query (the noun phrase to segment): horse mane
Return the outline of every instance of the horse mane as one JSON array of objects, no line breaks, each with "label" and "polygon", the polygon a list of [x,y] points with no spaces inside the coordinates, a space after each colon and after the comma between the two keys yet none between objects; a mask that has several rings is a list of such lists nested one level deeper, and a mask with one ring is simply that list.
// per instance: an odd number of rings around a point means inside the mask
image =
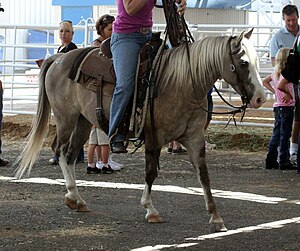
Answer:
[{"label": "horse mane", "polygon": [[186,45],[182,45],[178,47],[167,50],[164,53],[163,59],[159,70],[158,85],[160,92],[164,92],[171,84],[173,90],[187,90],[187,88],[192,88],[192,83],[191,72],[197,87],[197,91],[201,91],[204,96],[212,85],[221,75],[223,67],[223,58],[225,54],[229,49],[228,42],[230,38],[229,36],[220,36],[216,37],[207,37],[188,45],[190,52],[190,58],[188,57]]}]

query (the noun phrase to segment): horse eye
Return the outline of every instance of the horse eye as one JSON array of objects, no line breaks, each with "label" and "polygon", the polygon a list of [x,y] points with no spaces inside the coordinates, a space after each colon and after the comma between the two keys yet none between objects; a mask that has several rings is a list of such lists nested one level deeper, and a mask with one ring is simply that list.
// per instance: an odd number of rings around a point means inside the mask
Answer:
[{"label": "horse eye", "polygon": [[240,64],[241,67],[248,67],[249,63],[250,62],[245,61],[241,61]]}]

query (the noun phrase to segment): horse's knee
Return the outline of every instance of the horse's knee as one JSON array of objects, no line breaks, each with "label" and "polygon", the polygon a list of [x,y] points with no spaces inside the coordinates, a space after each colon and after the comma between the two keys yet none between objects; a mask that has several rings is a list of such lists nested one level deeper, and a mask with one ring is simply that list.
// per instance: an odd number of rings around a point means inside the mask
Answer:
[{"label": "horse's knee", "polygon": [[75,160],[75,155],[70,152],[67,152],[65,155],[67,165],[73,164]]}]

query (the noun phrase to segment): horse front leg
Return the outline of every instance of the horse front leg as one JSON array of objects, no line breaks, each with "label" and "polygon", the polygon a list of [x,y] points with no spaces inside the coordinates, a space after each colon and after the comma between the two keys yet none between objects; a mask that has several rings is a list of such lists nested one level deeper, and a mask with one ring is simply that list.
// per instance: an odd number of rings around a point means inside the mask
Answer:
[{"label": "horse front leg", "polygon": [[[163,220],[160,216],[159,212],[155,209],[152,203],[151,195],[151,191],[152,185],[154,181],[157,176],[157,164],[156,159],[154,155],[154,151],[149,151],[147,150],[147,146],[145,146],[146,172],[146,176],[145,178],[146,182],[144,190],[142,196],[141,201],[141,205],[145,208],[147,212],[145,218],[149,223],[159,223],[163,222]],[[159,158],[160,150],[159,150],[157,154],[157,158]]]},{"label": "horse front leg", "polygon": [[205,202],[206,202],[206,208],[211,215],[211,218],[209,222],[212,226],[214,230],[214,231],[218,232],[227,231],[227,228],[225,227],[223,219],[220,216],[218,212],[211,192],[210,181],[206,163],[205,158],[205,141],[203,140],[201,147],[200,154],[196,152],[192,152],[190,155],[192,160],[192,162],[195,168],[198,180],[200,183],[203,189]]},{"label": "horse front leg", "polygon": [[65,199],[64,204],[68,206],[70,209],[75,210],[79,212],[88,212],[89,210],[86,203],[81,197],[78,190],[76,185],[75,172],[75,161],[71,164],[67,164],[67,161],[65,156],[62,152],[59,157],[59,164],[62,170],[65,180],[68,193],[66,194],[65,195]]}]

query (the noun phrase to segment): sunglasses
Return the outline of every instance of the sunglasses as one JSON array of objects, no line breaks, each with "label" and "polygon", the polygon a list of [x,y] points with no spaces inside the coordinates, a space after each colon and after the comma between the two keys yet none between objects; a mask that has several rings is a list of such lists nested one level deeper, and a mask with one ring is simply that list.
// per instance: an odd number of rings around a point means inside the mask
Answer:
[{"label": "sunglasses", "polygon": [[64,23],[68,23],[72,25],[73,24],[72,21],[68,20],[64,20],[60,22],[60,24]]},{"label": "sunglasses", "polygon": [[110,23],[114,21],[115,21],[115,20],[114,16],[107,15],[106,17],[102,19],[100,23],[102,24],[105,23]]}]

